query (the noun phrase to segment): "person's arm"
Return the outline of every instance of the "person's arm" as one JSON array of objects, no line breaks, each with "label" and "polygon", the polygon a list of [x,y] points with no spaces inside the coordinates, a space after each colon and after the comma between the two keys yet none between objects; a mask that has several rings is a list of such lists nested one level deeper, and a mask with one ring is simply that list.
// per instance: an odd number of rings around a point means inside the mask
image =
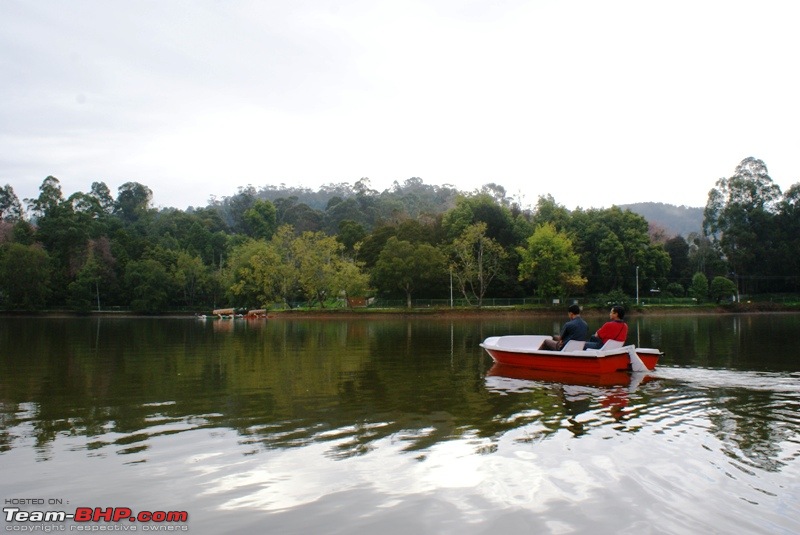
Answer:
[{"label": "person's arm", "polygon": [[612,335],[609,331],[611,326],[613,325],[612,322],[607,322],[602,326],[600,327],[596,333],[596,336],[604,342],[609,339],[610,339]]}]

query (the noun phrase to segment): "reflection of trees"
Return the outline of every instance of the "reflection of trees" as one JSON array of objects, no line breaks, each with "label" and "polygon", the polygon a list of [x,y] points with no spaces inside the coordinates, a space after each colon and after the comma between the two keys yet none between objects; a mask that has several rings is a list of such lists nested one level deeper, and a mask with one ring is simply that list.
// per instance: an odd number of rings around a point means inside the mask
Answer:
[{"label": "reflection of trees", "polygon": [[796,416],[800,411],[800,403],[795,399],[773,392],[750,390],[742,388],[725,388],[714,391],[713,396],[717,410],[708,416],[714,427],[710,430],[727,446],[723,453],[736,462],[741,463],[740,469],[747,471],[752,467],[773,472],[779,471],[786,463],[781,460],[781,444],[796,439]]},{"label": "reflection of trees", "polygon": [[656,347],[665,352],[665,357],[660,364],[696,366],[722,368],[777,371],[795,371],[796,365],[794,354],[785,347],[786,338],[793,339],[800,325],[800,316],[793,314],[701,314],[651,317],[647,316],[631,317],[630,322],[629,340],[643,347]]},{"label": "reflection of trees", "polygon": [[[98,454],[112,448],[120,454],[145,451],[150,437],[200,428],[234,428],[254,450],[297,447],[314,443],[330,443],[328,454],[336,458],[367,454],[383,440],[399,441],[407,451],[421,451],[454,438],[476,438],[476,448],[488,452],[509,432],[517,431],[515,441],[537,442],[564,430],[580,436],[613,422],[620,432],[637,432],[636,413],[613,401],[617,387],[591,387],[575,392],[556,382],[528,381],[521,390],[498,391],[487,388],[484,376],[490,363],[477,342],[500,331],[524,332],[525,325],[502,325],[478,320],[458,322],[434,319],[229,321],[229,333],[216,330],[212,321],[178,320],[69,320],[7,321],[0,332],[0,452],[30,440],[44,457],[56,437],[86,436],[86,449]],[[716,394],[712,404],[721,408],[711,417],[718,434],[741,451],[744,462],[766,467],[778,457],[773,443],[791,435],[780,415],[788,409],[767,394],[738,391]],[[694,318],[663,319],[642,329],[644,346],[648,340],[695,345],[699,336],[720,338],[707,343],[739,347],[743,337],[722,336],[710,320]],[[639,389],[637,404],[648,407],[654,391]],[[683,353],[671,354],[672,362],[690,362],[691,345]],[[701,366],[711,361],[707,353],[698,355]],[[550,328],[551,318],[541,324]]]}]

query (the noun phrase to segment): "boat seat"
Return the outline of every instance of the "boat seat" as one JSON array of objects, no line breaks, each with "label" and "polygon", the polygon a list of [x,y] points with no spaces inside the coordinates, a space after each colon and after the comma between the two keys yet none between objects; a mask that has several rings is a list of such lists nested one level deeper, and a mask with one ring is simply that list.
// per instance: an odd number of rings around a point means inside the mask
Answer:
[{"label": "boat seat", "polygon": [[578,351],[583,350],[586,343],[585,341],[571,340],[562,348],[562,351]]},{"label": "boat seat", "polygon": [[600,351],[615,349],[619,348],[624,346],[624,341],[613,340],[609,340],[604,343],[604,344],[600,349]]}]

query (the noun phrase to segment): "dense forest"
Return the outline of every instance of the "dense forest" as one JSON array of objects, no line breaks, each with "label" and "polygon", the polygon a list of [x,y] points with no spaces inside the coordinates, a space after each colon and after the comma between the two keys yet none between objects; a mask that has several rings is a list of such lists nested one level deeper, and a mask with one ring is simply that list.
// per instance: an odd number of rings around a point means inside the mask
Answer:
[{"label": "dense forest", "polygon": [[233,196],[213,200],[205,207],[153,209],[151,189],[138,182],[123,183],[114,196],[105,183],[95,181],[89,191],[65,195],[57,178],[49,175],[41,184],[38,198],[19,200],[10,185],[0,188],[0,309],[13,310],[63,309],[84,312],[117,308],[146,313],[226,307],[261,308],[292,307],[300,303],[322,307],[368,297],[402,299],[411,307],[412,298],[445,298],[453,287],[463,302],[479,307],[487,297],[528,297],[555,298],[601,296],[619,300],[636,292],[707,300],[739,294],[798,292],[800,268],[800,183],[782,193],[769,176],[764,162],[749,157],[737,166],[734,175],[716,182],[703,213],[702,231],[683,235],[671,233],[630,210],[621,208],[568,210],[549,196],[540,197],[534,209],[523,210],[508,197],[502,185],[488,184],[478,191],[461,192],[449,186],[431,186],[414,177],[381,192],[370,189],[369,180],[325,186],[316,191],[284,187],[242,188]]}]

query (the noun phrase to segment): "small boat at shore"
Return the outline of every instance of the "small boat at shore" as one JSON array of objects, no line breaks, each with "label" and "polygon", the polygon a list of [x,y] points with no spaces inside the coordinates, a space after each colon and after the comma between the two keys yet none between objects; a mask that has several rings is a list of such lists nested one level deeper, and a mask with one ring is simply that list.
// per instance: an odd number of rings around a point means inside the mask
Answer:
[{"label": "small boat at shore", "polygon": [[636,347],[612,340],[607,342],[599,349],[583,350],[584,342],[571,341],[560,351],[542,349],[545,340],[551,340],[552,336],[540,335],[507,335],[487,338],[480,344],[497,364],[543,370],[584,374],[606,374],[623,371],[645,372],[654,370],[660,357],[664,354],[657,349]]}]

